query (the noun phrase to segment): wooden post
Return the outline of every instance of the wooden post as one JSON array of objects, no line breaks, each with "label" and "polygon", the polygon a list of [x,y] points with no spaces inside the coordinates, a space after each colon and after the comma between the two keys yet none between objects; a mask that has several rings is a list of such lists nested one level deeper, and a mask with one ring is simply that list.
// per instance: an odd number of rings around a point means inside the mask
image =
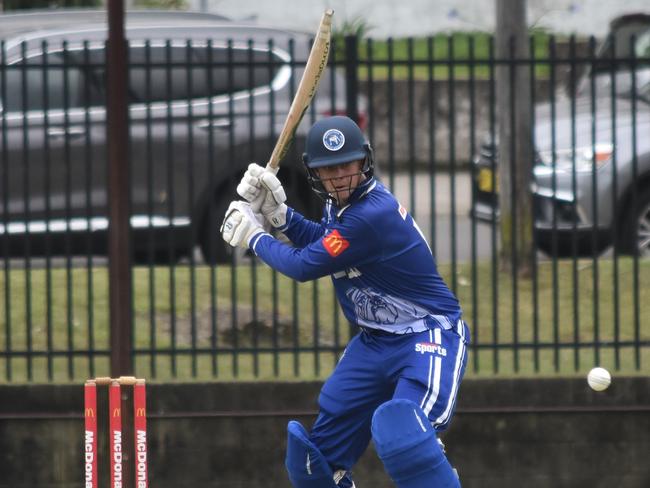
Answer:
[{"label": "wooden post", "polygon": [[[128,104],[127,100],[128,74],[127,68],[128,46],[125,38],[124,25],[125,16],[123,0],[110,0],[108,4],[108,32],[107,59],[107,127],[108,171],[109,235],[108,241],[109,263],[110,341],[111,350],[110,373],[113,377],[133,374],[132,346],[132,293],[130,227],[130,172],[128,144]],[[133,480],[131,464],[133,452],[132,442],[121,444],[122,462],[119,466],[121,480]],[[113,408],[120,408],[120,419],[129,411],[128,406],[132,393],[130,388],[124,388],[114,401],[118,404]],[[123,424],[123,434],[128,440],[133,430],[127,418],[127,423]],[[120,392],[119,382],[115,382],[117,391]]]},{"label": "wooden post", "polygon": [[127,72],[127,46],[124,34],[124,9],[123,0],[113,0],[108,3],[109,34],[107,52],[107,138],[108,158],[109,250],[110,339],[111,349],[111,377],[133,374],[132,357],[131,278],[130,253],[130,227],[128,139]]},{"label": "wooden post", "polygon": [[526,277],[530,274],[533,251],[533,222],[531,185],[534,154],[533,150],[531,92],[530,84],[531,70],[530,65],[520,61],[530,59],[528,31],[526,21],[526,0],[496,0],[497,11],[496,28],[496,58],[501,61],[496,70],[498,134],[499,199],[501,222],[501,268]]}]

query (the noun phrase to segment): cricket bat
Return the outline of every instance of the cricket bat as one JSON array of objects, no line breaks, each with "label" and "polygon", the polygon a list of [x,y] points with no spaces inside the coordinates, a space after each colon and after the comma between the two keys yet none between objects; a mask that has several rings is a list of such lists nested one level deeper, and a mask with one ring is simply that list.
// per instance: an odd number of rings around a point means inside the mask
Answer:
[{"label": "cricket bat", "polygon": [[[267,170],[277,173],[281,162],[286,155],[295,137],[296,131],[315,94],[328,59],[330,49],[331,29],[333,10],[328,8],[323,15],[306,63],[305,69],[291,104],[282,129],[266,166]],[[263,193],[249,204],[254,212],[259,212],[265,197],[265,193]]]},{"label": "cricket bat", "polygon": [[327,63],[330,49],[331,29],[333,10],[328,8],[323,14],[304,71],[280,134],[267,164],[267,168],[277,172],[280,163],[286,155],[294,139],[296,131],[314,96]]}]

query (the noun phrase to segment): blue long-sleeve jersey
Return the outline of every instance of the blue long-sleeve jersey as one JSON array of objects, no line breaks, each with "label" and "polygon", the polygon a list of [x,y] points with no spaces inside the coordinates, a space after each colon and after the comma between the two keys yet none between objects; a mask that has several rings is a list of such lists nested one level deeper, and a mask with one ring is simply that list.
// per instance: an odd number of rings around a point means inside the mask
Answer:
[{"label": "blue long-sleeve jersey", "polygon": [[326,205],[321,223],[310,221],[291,208],[287,212],[287,224],[281,230],[297,247],[287,246],[264,232],[251,239],[251,247],[262,260],[278,271],[296,280],[305,281],[331,275],[337,296],[347,320],[357,325],[389,331],[397,334],[423,331],[438,325],[448,330],[462,316],[458,301],[439,275],[433,255],[422,233],[411,216],[382,184],[373,178],[366,181],[353,192],[346,207],[337,208],[330,200]]}]

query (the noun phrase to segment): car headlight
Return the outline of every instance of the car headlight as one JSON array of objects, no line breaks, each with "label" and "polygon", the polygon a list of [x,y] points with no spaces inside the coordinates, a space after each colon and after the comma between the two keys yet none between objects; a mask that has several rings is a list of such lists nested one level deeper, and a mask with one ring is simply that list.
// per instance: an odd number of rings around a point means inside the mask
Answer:
[{"label": "car headlight", "polygon": [[539,158],[541,163],[548,167],[554,167],[559,170],[572,171],[575,153],[575,169],[579,172],[586,172],[591,171],[594,164],[596,168],[600,168],[611,160],[614,148],[613,144],[607,143],[598,143],[592,146],[579,147],[575,149],[559,149],[555,151],[539,151]]}]

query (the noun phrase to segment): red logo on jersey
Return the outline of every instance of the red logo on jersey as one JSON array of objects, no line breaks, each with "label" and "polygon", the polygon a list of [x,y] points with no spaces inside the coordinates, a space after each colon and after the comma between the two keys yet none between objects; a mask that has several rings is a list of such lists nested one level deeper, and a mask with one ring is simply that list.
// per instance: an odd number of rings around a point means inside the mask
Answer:
[{"label": "red logo on jersey", "polygon": [[349,241],[342,237],[338,230],[333,230],[330,234],[326,235],[323,239],[323,245],[326,250],[332,257],[336,257],[349,247]]}]

